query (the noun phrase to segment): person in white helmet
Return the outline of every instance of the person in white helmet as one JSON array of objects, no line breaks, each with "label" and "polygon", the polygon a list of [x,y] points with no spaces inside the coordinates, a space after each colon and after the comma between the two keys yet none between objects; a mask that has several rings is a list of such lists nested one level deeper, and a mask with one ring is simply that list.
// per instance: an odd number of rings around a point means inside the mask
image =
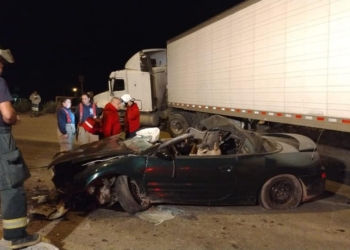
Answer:
[{"label": "person in white helmet", "polygon": [[130,96],[132,95],[128,94],[124,94],[121,98],[121,99],[124,104],[126,108],[124,119],[124,131],[126,134],[126,138],[130,138],[135,136],[140,127],[140,113],[139,109],[137,105],[134,101],[135,99]]}]

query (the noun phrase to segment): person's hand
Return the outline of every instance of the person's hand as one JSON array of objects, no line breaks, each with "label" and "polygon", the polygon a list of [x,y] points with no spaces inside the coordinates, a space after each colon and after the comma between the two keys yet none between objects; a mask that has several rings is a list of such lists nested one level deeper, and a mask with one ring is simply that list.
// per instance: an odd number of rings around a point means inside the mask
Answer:
[{"label": "person's hand", "polygon": [[66,134],[64,135],[61,136],[65,139],[68,139],[69,135],[68,137],[68,134]]}]

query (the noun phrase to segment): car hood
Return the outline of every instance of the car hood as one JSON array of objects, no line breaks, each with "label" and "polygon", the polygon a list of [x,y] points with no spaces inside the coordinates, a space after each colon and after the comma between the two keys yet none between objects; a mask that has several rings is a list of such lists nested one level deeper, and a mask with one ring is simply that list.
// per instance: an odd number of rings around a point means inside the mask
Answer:
[{"label": "car hood", "polygon": [[60,163],[69,161],[73,163],[78,162],[87,161],[92,159],[96,159],[115,156],[131,154],[136,154],[132,149],[127,147],[123,142],[123,140],[119,138],[120,134],[115,136],[112,136],[99,141],[80,146],[78,149],[70,151],[61,152],[56,154],[52,162],[48,166],[49,168]]}]

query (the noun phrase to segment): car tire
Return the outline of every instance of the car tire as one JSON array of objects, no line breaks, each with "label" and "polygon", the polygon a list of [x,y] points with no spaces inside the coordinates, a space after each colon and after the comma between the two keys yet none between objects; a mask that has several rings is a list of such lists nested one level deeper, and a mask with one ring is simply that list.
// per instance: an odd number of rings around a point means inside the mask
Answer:
[{"label": "car tire", "polygon": [[116,181],[115,187],[117,196],[120,204],[123,209],[127,212],[131,214],[133,214],[147,210],[150,206],[150,203],[146,201],[140,199],[139,188],[135,181],[131,179],[126,176],[119,176]]},{"label": "car tire", "polygon": [[303,192],[301,184],[299,180],[295,176],[291,175],[279,175],[268,180],[263,186],[260,192],[259,201],[260,205],[266,209],[272,209],[276,210],[291,209],[298,207],[302,200]]}]

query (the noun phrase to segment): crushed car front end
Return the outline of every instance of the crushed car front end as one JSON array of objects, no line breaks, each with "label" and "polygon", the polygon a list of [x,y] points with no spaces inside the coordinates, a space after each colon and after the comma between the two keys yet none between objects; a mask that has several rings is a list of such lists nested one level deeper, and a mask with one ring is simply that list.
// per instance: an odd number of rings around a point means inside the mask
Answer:
[{"label": "crushed car front end", "polygon": [[101,205],[111,205],[118,201],[116,193],[116,187],[117,179],[121,176],[127,176],[135,181],[140,188],[140,194],[145,193],[142,184],[144,171],[146,164],[147,154],[159,147],[159,144],[153,144],[148,142],[147,137],[139,136],[126,140],[120,140],[116,135],[103,140],[80,147],[76,150],[57,154],[49,166],[53,174],[52,180],[56,188],[60,192],[64,205],[70,207],[75,206],[74,203],[81,202],[81,198],[87,198],[92,197]]}]

